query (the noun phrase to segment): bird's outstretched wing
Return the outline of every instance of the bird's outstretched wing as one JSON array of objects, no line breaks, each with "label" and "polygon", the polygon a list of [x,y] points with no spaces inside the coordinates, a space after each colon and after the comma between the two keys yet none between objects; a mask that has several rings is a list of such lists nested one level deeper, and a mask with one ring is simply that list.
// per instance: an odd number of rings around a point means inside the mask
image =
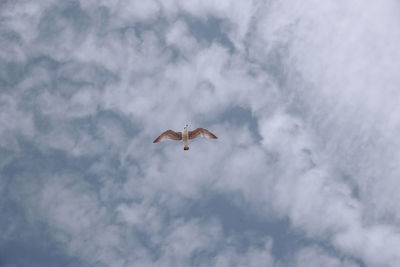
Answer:
[{"label": "bird's outstretched wing", "polygon": [[189,131],[189,139],[194,139],[198,137],[199,136],[207,137],[208,138],[217,139],[218,137],[214,135],[214,134],[207,130],[203,128],[198,128],[192,131]]},{"label": "bird's outstretched wing", "polygon": [[170,130],[168,130],[164,132],[158,137],[153,141],[153,143],[157,143],[162,141],[166,139],[175,140],[180,141],[178,140],[182,140],[182,134],[181,132],[177,132]]}]

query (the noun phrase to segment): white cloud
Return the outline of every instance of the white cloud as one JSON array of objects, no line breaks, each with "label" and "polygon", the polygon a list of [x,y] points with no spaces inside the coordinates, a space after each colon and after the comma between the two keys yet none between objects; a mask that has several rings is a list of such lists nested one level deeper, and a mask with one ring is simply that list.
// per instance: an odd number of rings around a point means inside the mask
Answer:
[{"label": "white cloud", "polygon": [[[399,41],[397,16],[392,13],[397,4],[393,0],[367,4],[361,1],[349,2],[334,2],[299,1],[291,3],[276,2],[275,8],[271,9],[269,22],[278,17],[277,23],[271,26],[277,34],[270,37],[271,30],[267,30],[262,38],[267,42],[286,40],[288,47],[288,61],[292,66],[289,86],[297,106],[306,108],[297,115],[313,130],[312,141],[323,163],[327,178],[335,182],[327,187],[328,191],[337,186],[338,178],[345,173],[360,189],[360,201],[354,199],[350,202],[360,203],[352,207],[336,209],[341,221],[336,221],[349,229],[344,234],[354,233],[369,245],[359,247],[362,252],[370,246],[377,250],[380,243],[366,237],[375,232],[368,225],[380,225],[386,230],[376,232],[374,236],[384,238],[386,231],[390,232],[395,244],[400,238],[392,228],[385,226],[388,221],[397,222],[398,212],[397,197],[392,190],[396,185],[398,171],[394,163],[398,157],[394,126],[398,122],[397,105],[392,102],[397,95],[395,89],[399,81],[396,75],[399,53],[394,48]],[[387,248],[387,255],[380,255],[363,252],[361,257],[372,265],[396,265],[397,261],[395,245]],[[318,197],[324,187],[321,186],[312,196],[313,202],[326,211],[343,201],[350,201],[348,193],[330,197],[326,195]],[[328,226],[331,222],[323,219],[311,225]],[[348,254],[349,247],[340,247]],[[345,223],[346,212],[351,219]],[[305,210],[304,205],[301,210],[297,213],[302,214]],[[299,190],[303,188],[302,184],[297,186]],[[320,215],[316,208],[311,209]],[[312,222],[307,218],[307,224]],[[275,38],[281,36],[285,39]]]},{"label": "white cloud", "polygon": [[[297,265],[358,266],[351,259],[356,258],[371,266],[397,266],[400,260],[396,253],[400,243],[397,224],[400,214],[397,195],[399,169],[398,110],[399,29],[395,1],[363,2],[332,1],[320,2],[311,0],[286,2],[184,1],[98,3],[93,1],[70,2],[78,17],[66,11],[72,6],[50,2],[39,5],[19,2],[15,6],[8,4],[0,15],[8,20],[5,28],[22,36],[18,46],[6,48],[25,69],[13,86],[1,93],[1,146],[21,155],[23,149],[14,137],[19,133],[43,154],[52,149],[64,154],[66,159],[93,159],[79,176],[65,164],[57,174],[51,168],[41,177],[39,186],[21,176],[15,181],[23,185],[13,201],[24,203],[33,201],[39,205],[29,204],[26,212],[32,220],[46,223],[58,241],[65,243],[69,253],[91,264],[100,263],[113,266],[148,265],[206,265],[229,266],[233,264],[255,266],[277,264],[281,259],[273,259],[273,242],[267,235],[261,247],[250,243],[245,251],[240,252],[217,218],[184,218],[190,201],[201,201],[205,191],[222,194],[239,193],[247,209],[261,218],[289,219],[294,230],[311,239],[329,244],[344,258],[338,258],[316,247],[303,248],[296,252],[293,260]],[[185,123],[208,128],[219,136],[219,140],[194,140],[189,153],[182,150],[181,144],[170,142],[153,145],[152,141],[160,132],[169,128],[179,130]],[[232,51],[217,42],[198,42],[186,19],[191,15],[203,23],[210,15],[223,20],[221,31],[235,47]],[[259,128],[250,130],[249,125],[235,125],[229,122],[229,109],[241,107],[249,110]],[[33,112],[38,112],[49,125],[45,130],[39,130]],[[81,29],[74,24],[80,17],[88,24]],[[108,110],[118,118],[108,119],[100,114]],[[7,62],[14,59],[1,51],[0,59]],[[127,134],[125,127],[135,127],[135,134]],[[39,63],[32,60],[43,56],[48,58]],[[255,134],[261,135],[262,141],[255,140]],[[1,78],[9,72],[2,68]]]},{"label": "white cloud", "polygon": [[270,251],[271,249],[271,240],[266,240],[262,247],[250,247],[246,253],[239,254],[232,249],[228,249],[216,257],[214,262],[214,266],[224,267],[227,266],[280,266],[275,263]]},{"label": "white cloud", "polygon": [[344,260],[329,255],[321,249],[317,247],[308,247],[301,250],[296,254],[295,259],[295,266],[301,267],[306,266],[315,267],[319,266],[338,267],[355,267],[359,265],[354,262],[350,260]]},{"label": "white cloud", "polygon": [[188,28],[185,22],[180,20],[177,20],[173,25],[166,35],[166,40],[167,44],[176,46],[179,50],[180,54],[185,57],[190,57],[194,53],[200,48],[195,38],[194,37],[189,35]]},{"label": "white cloud", "polygon": [[0,110],[0,122],[2,126],[0,129],[1,140],[0,143],[3,148],[14,150],[18,150],[17,142],[15,139],[16,135],[20,135],[25,136],[29,138],[33,138],[34,130],[33,119],[31,114],[27,114],[22,111],[18,109],[18,103],[15,97],[11,95],[2,95],[0,98],[1,107]]}]

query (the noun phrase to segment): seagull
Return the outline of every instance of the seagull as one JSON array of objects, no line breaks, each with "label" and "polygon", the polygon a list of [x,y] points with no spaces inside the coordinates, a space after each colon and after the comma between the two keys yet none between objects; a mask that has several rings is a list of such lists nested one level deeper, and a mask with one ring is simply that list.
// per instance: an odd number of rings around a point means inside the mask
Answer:
[{"label": "seagull", "polygon": [[202,128],[198,128],[192,131],[188,131],[188,126],[187,124],[184,128],[183,132],[176,132],[172,130],[168,130],[164,132],[158,137],[153,141],[153,143],[157,143],[167,139],[178,141],[183,140],[184,146],[184,150],[189,150],[188,140],[194,139],[200,136],[201,136],[213,139],[217,139],[218,137],[206,129]]}]

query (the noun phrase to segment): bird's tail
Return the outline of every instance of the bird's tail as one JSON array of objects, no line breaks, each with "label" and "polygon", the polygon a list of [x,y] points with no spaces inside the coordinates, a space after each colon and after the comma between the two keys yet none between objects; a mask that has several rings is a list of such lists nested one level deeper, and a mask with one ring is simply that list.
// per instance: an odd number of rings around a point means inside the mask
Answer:
[{"label": "bird's tail", "polygon": [[189,150],[189,146],[186,146],[185,145],[184,150]]}]

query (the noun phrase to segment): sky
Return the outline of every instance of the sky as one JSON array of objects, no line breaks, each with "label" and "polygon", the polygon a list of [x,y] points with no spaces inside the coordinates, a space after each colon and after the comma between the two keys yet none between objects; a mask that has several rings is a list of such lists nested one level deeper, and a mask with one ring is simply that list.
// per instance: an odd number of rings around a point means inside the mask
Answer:
[{"label": "sky", "polygon": [[[400,266],[400,125],[400,3],[396,0],[290,0],[251,0],[247,1],[177,0],[120,1],[90,0],[44,1],[2,0],[0,7],[0,267],[37,266],[240,266],[313,267]],[[153,144],[153,140],[166,129],[181,131],[186,123],[192,130],[203,126],[218,136],[218,140],[197,139],[190,142],[190,151],[183,151],[183,144],[171,141]]]}]

